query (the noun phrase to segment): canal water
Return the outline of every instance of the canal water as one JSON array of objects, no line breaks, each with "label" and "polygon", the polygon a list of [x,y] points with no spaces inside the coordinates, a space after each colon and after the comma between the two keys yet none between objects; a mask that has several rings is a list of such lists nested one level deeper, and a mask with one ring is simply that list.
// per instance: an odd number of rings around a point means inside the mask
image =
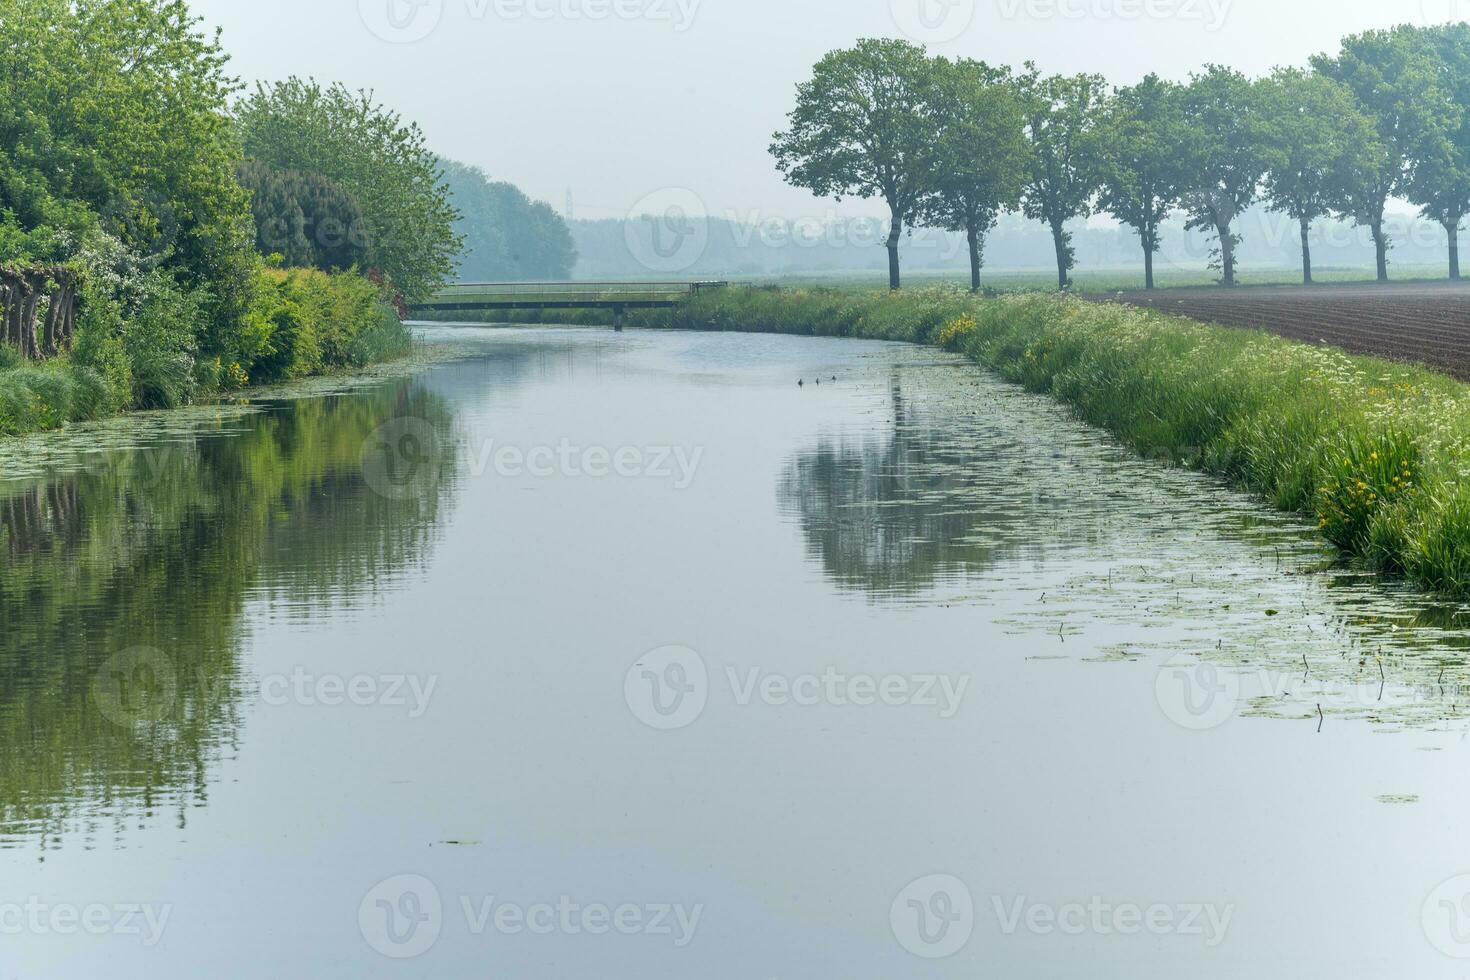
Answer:
[{"label": "canal water", "polygon": [[1470,952],[1470,621],[1458,610],[1340,567],[1303,521],[1270,513],[1207,478],[1140,459],[1056,407],[945,354],[885,343],[752,335],[430,327],[425,338],[460,355],[414,374],[6,444],[0,460],[0,979],[262,977],[892,978],[897,977],[1461,976]]}]

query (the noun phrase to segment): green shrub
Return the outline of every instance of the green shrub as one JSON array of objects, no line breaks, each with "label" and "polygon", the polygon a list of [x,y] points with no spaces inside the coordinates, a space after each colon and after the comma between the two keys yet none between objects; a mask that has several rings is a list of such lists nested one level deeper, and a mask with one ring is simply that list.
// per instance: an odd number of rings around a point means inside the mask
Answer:
[{"label": "green shrub", "polygon": [[358,366],[404,354],[409,350],[409,331],[399,321],[383,288],[352,272],[334,273],[300,269],[286,270],[263,269],[253,316],[266,326],[263,350],[248,369],[251,381],[272,382],[312,375],[338,368]]}]

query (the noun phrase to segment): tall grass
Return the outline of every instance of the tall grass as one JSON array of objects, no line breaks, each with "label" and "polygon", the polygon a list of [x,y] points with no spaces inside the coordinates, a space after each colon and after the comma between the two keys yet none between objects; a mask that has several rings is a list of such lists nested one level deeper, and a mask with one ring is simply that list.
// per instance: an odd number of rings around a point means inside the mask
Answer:
[{"label": "tall grass", "polygon": [[68,423],[98,418],[107,412],[107,395],[103,379],[91,369],[61,361],[38,366],[14,363],[12,358],[0,353],[0,435],[11,435],[59,427]]},{"label": "tall grass", "polygon": [[1470,386],[1424,369],[1291,342],[1264,333],[1206,325],[1148,310],[1056,296],[1029,295],[980,298],[950,288],[879,294],[817,289],[733,289],[702,296],[677,310],[648,313],[638,319],[649,326],[861,337],[929,343],[962,353],[1013,381],[1067,403],[1084,420],[1105,428],[1142,453],[1216,474],[1282,508],[1310,515],[1329,540],[1370,567],[1457,596],[1470,596]]}]

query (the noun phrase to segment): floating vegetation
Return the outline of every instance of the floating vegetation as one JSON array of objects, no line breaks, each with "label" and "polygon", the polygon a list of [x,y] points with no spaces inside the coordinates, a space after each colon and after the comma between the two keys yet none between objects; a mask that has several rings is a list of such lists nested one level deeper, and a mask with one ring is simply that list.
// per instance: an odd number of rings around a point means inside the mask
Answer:
[{"label": "floating vegetation", "polygon": [[[790,461],[777,489],[784,511],[802,530],[810,557],[839,588],[878,602],[978,608],[1030,653],[1150,670],[1177,653],[1190,653],[1231,672],[1240,682],[1238,714],[1333,730],[1332,720],[1353,719],[1387,730],[1437,729],[1470,716],[1470,609],[1351,565],[1301,516],[1273,511],[1206,474],[1158,466],[1121,447],[1112,437],[1071,417],[1065,408],[979,371],[934,371],[919,365],[933,360],[933,351],[897,349],[874,361],[870,406],[840,428],[824,435]],[[1061,639],[1083,634],[1083,649],[1071,655]],[[1120,638],[1088,650],[1091,636]]]}]

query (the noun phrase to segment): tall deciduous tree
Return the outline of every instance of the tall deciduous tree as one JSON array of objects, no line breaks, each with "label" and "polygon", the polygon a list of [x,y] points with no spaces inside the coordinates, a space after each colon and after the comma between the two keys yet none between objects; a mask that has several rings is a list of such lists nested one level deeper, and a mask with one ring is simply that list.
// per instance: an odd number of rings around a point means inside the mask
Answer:
[{"label": "tall deciduous tree", "polygon": [[1332,213],[1340,188],[1351,185],[1355,175],[1370,170],[1381,153],[1372,120],[1361,112],[1351,91],[1326,75],[1295,68],[1281,68],[1260,84],[1262,113],[1270,156],[1264,180],[1265,199],[1270,208],[1297,220],[1300,230],[1304,284],[1313,282],[1310,240],[1311,222]]},{"label": "tall deciduous tree", "polygon": [[1180,162],[1186,139],[1182,87],[1151,74],[1135,85],[1119,89],[1103,114],[1103,178],[1098,206],[1138,233],[1144,253],[1146,289],[1155,289],[1154,260],[1160,245],[1160,226],[1178,206],[1186,173]]},{"label": "tall deciduous tree", "polygon": [[293,78],[273,85],[262,85],[235,109],[247,156],[279,169],[321,174],[348,192],[361,208],[369,232],[367,246],[371,264],[381,270],[410,303],[426,298],[451,275],[463,243],[452,227],[458,215],[450,203],[436,156],[427,149],[422,131],[376,102],[371,92],[352,92],[340,85],[324,87],[312,81]]},{"label": "tall deciduous tree", "polygon": [[190,287],[206,287],[211,297],[209,330],[229,332],[245,316],[255,267],[247,197],[233,173],[239,150],[227,114],[229,97],[238,89],[216,35],[206,33],[180,0],[0,0],[0,206],[25,230],[59,225],[76,235],[101,222],[115,236]]},{"label": "tall deciduous tree", "polygon": [[1371,229],[1375,245],[1378,280],[1388,280],[1388,254],[1391,244],[1383,223],[1388,199],[1409,190],[1414,162],[1436,159],[1443,150],[1442,142],[1455,122],[1432,59],[1409,27],[1386,31],[1372,31],[1346,38],[1337,57],[1315,56],[1312,63],[1318,71],[1341,82],[1351,89],[1364,112],[1374,121],[1378,139],[1370,164],[1359,170],[1342,186],[1337,210]]},{"label": "tall deciduous tree", "polygon": [[932,180],[934,122],[930,97],[933,67],[922,47],[896,40],[864,39],[851,49],[830,52],[815,65],[811,79],[798,85],[796,105],[789,117],[788,129],[775,135],[770,151],[786,181],[820,196],[882,198],[890,211],[888,243],[890,289],[900,288],[899,243],[905,226],[912,224]]},{"label": "tall deciduous tree", "polygon": [[1024,133],[1024,117],[1007,69],[996,69],[977,61],[936,59],[934,65],[935,155],[932,189],[920,207],[923,221],[953,232],[965,232],[969,248],[972,291],[979,291],[984,239],[1003,209],[1018,207],[1029,162],[1029,146]]},{"label": "tall deciduous tree", "polygon": [[1435,69],[1438,81],[1437,90],[1451,102],[1441,118],[1444,123],[1440,139],[1434,139],[1422,146],[1405,189],[1408,199],[1421,206],[1423,216],[1441,223],[1447,233],[1450,279],[1460,279],[1459,232],[1461,223],[1470,210],[1470,24],[1459,23],[1411,31],[1410,36],[1421,44]]},{"label": "tall deciduous tree", "polygon": [[1213,231],[1218,243],[1223,286],[1236,285],[1236,248],[1240,240],[1234,229],[1234,222],[1257,198],[1259,186],[1270,162],[1257,85],[1240,73],[1222,66],[1208,65],[1204,72],[1193,76],[1183,95],[1188,133],[1183,155],[1188,175],[1182,202],[1189,216],[1188,228]]},{"label": "tall deciduous tree", "polygon": [[1044,222],[1051,231],[1055,247],[1060,289],[1069,288],[1075,256],[1065,222],[1092,214],[1092,201],[1103,182],[1104,158],[1101,122],[1108,91],[1105,80],[1098,75],[1042,76],[1030,63],[1017,83],[1026,116],[1026,131],[1031,147],[1031,163],[1022,208],[1027,217]]}]

